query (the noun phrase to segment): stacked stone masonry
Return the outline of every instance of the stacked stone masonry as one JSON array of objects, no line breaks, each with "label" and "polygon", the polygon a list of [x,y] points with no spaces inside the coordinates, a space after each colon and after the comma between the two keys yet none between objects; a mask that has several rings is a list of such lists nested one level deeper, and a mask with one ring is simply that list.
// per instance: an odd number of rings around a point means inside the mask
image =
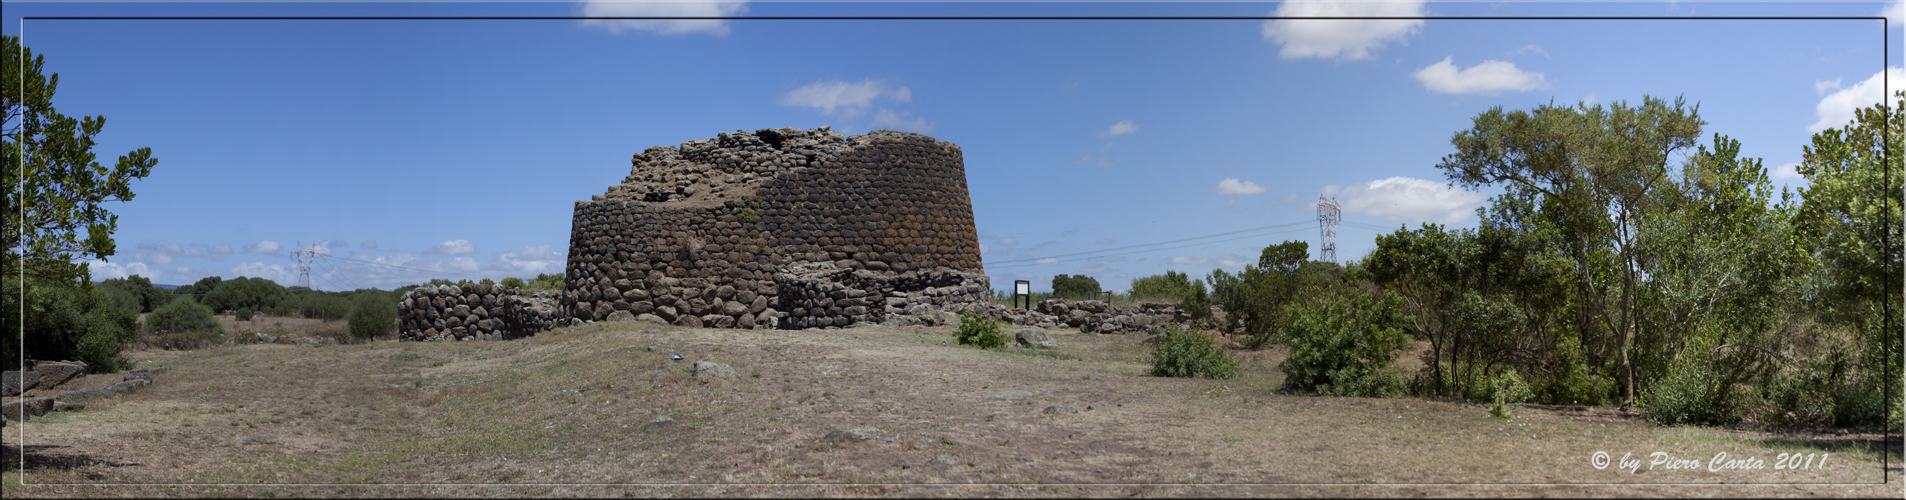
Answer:
[{"label": "stacked stone masonry", "polygon": [[952,303],[984,303],[990,286],[983,275],[960,147],[919,134],[884,131],[849,137],[826,128],[805,130],[783,128],[721,134],[671,147],[653,147],[633,157],[630,175],[602,195],[576,203],[562,305],[573,320],[643,319],[687,326],[727,328],[792,328],[837,327],[910,314],[928,314],[914,305],[943,308]]},{"label": "stacked stone masonry", "polygon": [[506,288],[499,285],[465,284],[458,286],[446,285],[417,287],[407,292],[399,302],[400,340],[500,340],[524,337],[568,323],[559,311],[560,291]]}]

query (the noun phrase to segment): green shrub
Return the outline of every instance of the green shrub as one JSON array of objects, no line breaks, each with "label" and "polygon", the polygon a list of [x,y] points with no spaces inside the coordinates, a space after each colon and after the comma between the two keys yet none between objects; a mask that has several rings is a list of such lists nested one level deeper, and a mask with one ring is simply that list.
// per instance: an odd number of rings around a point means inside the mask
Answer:
[{"label": "green shrub", "polygon": [[224,333],[212,309],[188,297],[181,297],[171,301],[148,315],[145,321],[147,330],[158,332],[207,332],[215,334]]},{"label": "green shrub", "polygon": [[1505,419],[1514,418],[1509,405],[1528,401],[1534,397],[1534,392],[1526,382],[1512,369],[1505,369],[1491,381],[1490,385],[1494,394],[1490,414],[1495,417]]},{"label": "green shrub", "polygon": [[243,308],[236,311],[235,315],[237,321],[250,321],[256,312],[249,308]]},{"label": "green shrub", "polygon": [[397,317],[397,302],[382,292],[372,290],[357,293],[354,301],[353,308],[349,315],[349,330],[352,336],[361,339],[367,339],[395,332]]},{"label": "green shrub", "polygon": [[1213,321],[1210,299],[1201,282],[1180,304],[1180,309],[1186,311],[1193,325],[1204,325]]},{"label": "green shrub", "polygon": [[1574,335],[1564,332],[1559,337],[1551,354],[1552,364],[1552,375],[1540,381],[1536,394],[1537,399],[1548,404],[1587,405],[1607,405],[1615,399],[1616,381],[1612,378],[1593,373],[1586,364],[1584,351]]},{"label": "green shrub", "polygon": [[1005,335],[1001,334],[998,322],[994,319],[976,315],[970,312],[962,312],[961,317],[961,324],[956,332],[957,344],[972,344],[984,349],[995,349],[1004,347],[1007,342]]},{"label": "green shrub", "polygon": [[534,280],[529,283],[530,288],[545,290],[562,290],[565,284],[565,275],[562,273],[554,274],[539,274]]},{"label": "green shrub", "polygon": [[[127,365],[120,351],[136,336],[138,306],[123,303],[108,288],[79,283],[50,282],[36,278],[28,279],[22,304],[20,291],[22,283],[18,276],[10,276],[0,282],[7,290],[0,304],[12,313],[0,314],[0,325],[7,329],[5,354],[12,356],[6,363],[7,370],[18,369],[19,358],[84,361],[93,371],[117,371]],[[16,335],[24,335],[24,344],[15,344]]]},{"label": "green shrub", "polygon": [[1173,325],[1168,325],[1158,329],[1155,336],[1150,340],[1153,344],[1151,375],[1165,377],[1228,379],[1238,376],[1237,360],[1210,336]]},{"label": "green shrub", "polygon": [[1729,425],[1739,422],[1754,404],[1752,394],[1737,387],[1737,373],[1729,368],[1740,366],[1740,361],[1725,355],[1730,353],[1724,350],[1716,352],[1717,334],[1698,335],[1671,359],[1665,376],[1638,391],[1649,419],[1665,425]]},{"label": "green shrub", "polygon": [[525,282],[521,278],[513,277],[507,277],[501,281],[501,285],[505,288],[510,289],[516,289],[525,288],[526,286]]},{"label": "green shrub", "polygon": [[1052,280],[1053,295],[1063,298],[1074,299],[1082,299],[1102,290],[1095,278],[1083,275],[1074,276],[1063,274],[1058,274]]},{"label": "green shrub", "polygon": [[214,289],[198,300],[215,312],[230,311],[248,308],[254,310],[267,309],[279,303],[290,293],[287,289],[268,279],[240,277],[236,279],[219,282]]},{"label": "green shrub", "polygon": [[481,280],[478,283],[485,286],[494,285],[495,283],[491,278],[485,278]]},{"label": "green shrub", "polygon": [[1399,311],[1400,299],[1386,291],[1382,296],[1375,298],[1363,293],[1348,293],[1304,301],[1291,308],[1291,325],[1281,338],[1290,348],[1289,357],[1279,366],[1285,374],[1287,388],[1311,394],[1362,397],[1395,397],[1404,394],[1405,385],[1401,377],[1389,369],[1397,350],[1408,345],[1408,335],[1398,326],[1407,320]]},{"label": "green shrub", "polygon": [[1181,302],[1190,300],[1194,294],[1194,290],[1201,292],[1205,289],[1202,281],[1190,279],[1187,274],[1168,270],[1165,274],[1149,276],[1132,280],[1130,295],[1135,298],[1160,299]]}]

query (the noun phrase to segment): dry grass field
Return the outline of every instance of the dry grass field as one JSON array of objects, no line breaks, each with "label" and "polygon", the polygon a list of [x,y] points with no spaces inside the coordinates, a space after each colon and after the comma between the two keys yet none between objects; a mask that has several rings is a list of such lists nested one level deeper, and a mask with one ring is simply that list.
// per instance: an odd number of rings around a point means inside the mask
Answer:
[{"label": "dry grass field", "polygon": [[[873,327],[801,332],[687,329],[630,322],[559,329],[519,341],[414,343],[384,340],[352,345],[242,344],[181,351],[132,351],[137,367],[168,367],[146,391],[5,427],[5,496],[1207,496],[1900,496],[1898,443],[1882,466],[1881,434],[1779,433],[1661,426],[1606,408],[1521,406],[1509,421],[1492,418],[1482,406],[1415,399],[1324,398],[1278,394],[1280,350],[1243,352],[1245,376],[1229,381],[1148,377],[1143,335],[1092,335],[1056,329],[1057,350],[984,351],[952,344],[948,328]],[[690,376],[695,360],[730,364],[737,377],[703,383]],[[1718,454],[1762,459],[1765,469],[1709,471],[1707,465]],[[1806,470],[1775,469],[1781,453],[1827,456]],[[1695,470],[1648,466],[1650,452],[1701,461]],[[95,374],[68,386],[106,386],[118,377]],[[1624,453],[1643,458],[1638,472],[1617,469]],[[1602,450],[1616,462],[1598,470],[1591,459]]]}]

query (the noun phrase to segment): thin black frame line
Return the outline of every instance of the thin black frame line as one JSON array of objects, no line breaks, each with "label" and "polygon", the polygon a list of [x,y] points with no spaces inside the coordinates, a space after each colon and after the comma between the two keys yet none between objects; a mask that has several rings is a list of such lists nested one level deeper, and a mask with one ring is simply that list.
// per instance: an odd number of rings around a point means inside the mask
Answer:
[{"label": "thin black frame line", "polygon": [[1652,16],[1511,16],[1501,17],[1479,16],[1419,17],[1415,16],[1369,17],[1323,16],[1313,17],[1247,16],[745,16],[741,17],[708,16],[663,17],[657,16],[609,16],[599,17],[577,16],[276,16],[26,16],[23,20],[735,20],[838,20],[845,21],[952,20],[1017,20],[1040,21],[1071,20],[1216,20],[1239,21],[1290,20],[1630,20],[1884,20],[1885,16],[1698,16],[1676,17]]},{"label": "thin black frame line", "polygon": [[[123,17],[117,14],[91,18],[84,15],[50,15],[50,17],[21,17],[21,50],[25,50],[25,30],[28,18],[37,21],[298,21],[303,18],[312,21],[586,21],[590,19],[644,19],[654,21],[740,21],[744,19],[761,19],[765,21],[1272,21],[1276,19],[1316,19],[1320,21],[1362,21],[1366,19],[1405,21],[1432,21],[1439,18],[1454,21],[1682,21],[1836,21],[1878,20],[1881,39],[1881,87],[1891,91],[1891,76],[1886,72],[1893,50],[1893,32],[1889,27],[1890,18],[1872,14],[1865,17],[1718,17],[1552,17],[1472,17],[1468,15],[1453,17],[1126,17],[784,17],[780,15],[773,17]],[[1240,485],[1341,485],[1345,487],[1388,487],[1392,485],[1554,485],[1559,488],[1577,485],[1635,485],[1638,483],[1375,483],[1371,486],[1352,483],[1182,483],[1182,485]],[[1877,483],[1754,483],[1754,485],[1886,485],[1891,482],[1890,454],[1881,451],[1881,481]],[[740,483],[658,483],[658,485],[740,485]],[[1727,485],[1727,483],[1653,483],[1653,485]],[[355,483],[286,483],[286,485],[355,485]],[[105,485],[173,485],[173,483],[105,483]],[[446,485],[469,485],[485,487],[484,483],[446,483]],[[606,483],[606,485],[648,485],[648,483]],[[553,485],[591,485],[591,483],[553,483]],[[1102,485],[1102,483],[1065,483],[1065,485]],[[1891,143],[1891,135],[1885,135],[1882,140]],[[1881,154],[1892,150],[1882,145]],[[1888,388],[1886,397],[1893,397],[1893,391]],[[431,483],[408,483],[408,485],[431,485]],[[1132,483],[1132,485],[1155,485],[1155,483]],[[1884,436],[1891,440],[1891,428]],[[1887,385],[1894,381],[1887,377]]]}]

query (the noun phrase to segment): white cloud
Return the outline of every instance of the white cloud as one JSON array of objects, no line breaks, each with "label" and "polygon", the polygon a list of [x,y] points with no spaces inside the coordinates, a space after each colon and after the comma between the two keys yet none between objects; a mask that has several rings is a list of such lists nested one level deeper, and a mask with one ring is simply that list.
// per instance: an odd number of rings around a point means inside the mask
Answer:
[{"label": "white cloud", "polygon": [[378,243],[374,240],[367,240],[359,244],[360,248],[371,249],[378,248]]},{"label": "white cloud", "polygon": [[196,248],[190,248],[181,253],[181,256],[188,257],[205,257],[206,255],[204,252]]},{"label": "white cloud", "polygon": [[1894,0],[1883,8],[1878,15],[1887,17],[1889,26],[1898,26],[1906,24],[1906,0]]},{"label": "white cloud", "polygon": [[1226,178],[1219,183],[1215,189],[1217,193],[1227,195],[1252,195],[1265,192],[1266,188],[1248,180],[1242,181],[1236,178]]},{"label": "white cloud", "polygon": [[980,253],[984,254],[991,252],[991,248],[987,245],[983,243],[978,244]]},{"label": "white cloud", "polygon": [[[1308,58],[1358,60],[1370,58],[1371,51],[1381,49],[1389,41],[1403,42],[1407,36],[1417,31],[1423,24],[1423,20],[1374,20],[1370,19],[1328,20],[1277,19],[1268,21],[1262,26],[1262,38],[1282,45],[1279,56],[1286,59]],[[1423,16],[1423,0],[1383,2],[1319,0],[1286,0],[1270,14],[1276,17],[1401,17]]]},{"label": "white cloud", "polygon": [[[581,9],[584,17],[731,17],[746,13],[748,6],[748,1],[672,0],[664,1],[585,0]],[[626,29],[649,31],[665,35],[683,34],[703,32],[717,36],[725,36],[730,31],[726,20],[652,19],[589,19],[583,21],[583,25],[604,26],[614,33]]]},{"label": "white cloud", "polygon": [[1005,238],[1001,238],[997,241],[1000,245],[1005,246],[1009,246],[1016,245],[1017,241],[1013,238],[1007,237]]},{"label": "white cloud", "polygon": [[460,239],[458,240],[446,241],[424,251],[425,254],[448,255],[459,255],[472,254],[477,252],[472,243],[466,240]]},{"label": "white cloud", "polygon": [[1205,265],[1211,262],[1210,258],[1198,256],[1198,257],[1174,256],[1168,261],[1173,264],[1182,264]]},{"label": "white cloud", "polygon": [[566,266],[566,256],[550,250],[550,244],[535,246],[526,246],[521,250],[500,255],[489,264],[490,269],[507,273],[528,276],[547,273],[552,274],[563,271]]},{"label": "white cloud", "polygon": [[1110,167],[1115,166],[1120,163],[1120,160],[1116,160],[1107,158],[1100,158],[1097,163],[1097,166],[1109,168]]},{"label": "white cloud", "polygon": [[1086,153],[1074,161],[1074,163],[1083,163],[1091,159],[1092,153]]},{"label": "white cloud", "polygon": [[1594,105],[1600,101],[1597,95],[1593,93],[1590,93],[1582,98],[1581,101],[1582,104],[1590,106]]},{"label": "white cloud", "polygon": [[1822,80],[1814,82],[1817,95],[1824,96],[1830,91],[1842,88],[1842,78],[1836,78],[1830,81]]},{"label": "white cloud", "polygon": [[1470,214],[1473,207],[1486,199],[1484,194],[1457,189],[1444,183],[1405,177],[1393,177],[1345,187],[1337,198],[1342,211],[1367,214],[1393,222],[1429,221],[1452,225],[1459,223]]},{"label": "white cloud", "polygon": [[150,259],[154,264],[162,266],[173,264],[173,258],[168,254],[161,252],[155,252]]},{"label": "white cloud", "polygon": [[1224,207],[1226,210],[1231,208],[1235,205],[1236,199],[1234,198],[1230,198],[1227,202]]},{"label": "white cloud", "polygon": [[85,262],[94,281],[102,281],[108,279],[120,279],[135,275],[144,277],[155,283],[161,281],[161,272],[151,269],[146,264],[137,262],[121,265],[99,260],[90,260]]},{"label": "white cloud", "polygon": [[930,132],[936,128],[937,124],[928,121],[923,117],[918,117],[906,112],[896,112],[883,108],[878,110],[870,122],[870,126],[880,128],[886,128],[894,130],[924,133]]},{"label": "white cloud", "polygon": [[1054,265],[1058,262],[1056,258],[1042,258],[1034,261],[1034,264],[1038,265],[1047,266]]},{"label": "white cloud", "polygon": [[1100,133],[1101,136],[1115,136],[1133,133],[1139,130],[1139,126],[1131,121],[1125,120],[1116,123],[1112,125],[1105,131]]},{"label": "white cloud", "polygon": [[211,247],[210,253],[217,255],[228,255],[233,254],[233,250],[229,245],[219,244]]},{"label": "white cloud", "polygon": [[781,97],[779,104],[819,109],[823,115],[833,115],[838,111],[843,118],[857,116],[871,107],[874,100],[880,98],[901,102],[912,102],[909,88],[888,86],[884,80],[868,79],[857,83],[848,83],[837,80],[819,81],[788,92]]},{"label": "white cloud", "polygon": [[1520,55],[1531,52],[1538,53],[1544,56],[1545,59],[1549,59],[1550,55],[1546,51],[1536,44],[1529,44],[1511,53],[1511,55]]},{"label": "white cloud", "polygon": [[1797,167],[1801,163],[1795,162],[1775,166],[1770,172],[1771,179],[1775,181],[1796,180],[1803,180],[1805,177],[1797,172]]},{"label": "white cloud", "polygon": [[180,266],[175,269],[176,272],[181,273],[185,273],[189,271],[189,268],[185,266]]},{"label": "white cloud", "polygon": [[248,252],[262,254],[272,254],[278,251],[281,247],[278,243],[271,240],[261,240],[259,243],[245,246],[245,250]]},{"label": "white cloud", "polygon": [[[1817,121],[1808,128],[1809,132],[1818,132],[1831,128],[1841,127],[1851,123],[1855,116],[1854,110],[1880,103],[1886,97],[1883,78],[1889,78],[1894,81],[1906,81],[1906,68],[1896,67],[1888,67],[1885,72],[1877,72],[1866,80],[1825,96],[1816,106]],[[1816,82],[1816,90],[1822,87]]]},{"label": "white cloud", "polygon": [[1508,62],[1492,60],[1487,60],[1480,64],[1466,69],[1459,69],[1451,63],[1453,57],[1447,57],[1440,62],[1420,69],[1410,75],[1432,92],[1448,94],[1481,94],[1494,95],[1504,91],[1525,91],[1551,88],[1543,73],[1525,71]]}]

